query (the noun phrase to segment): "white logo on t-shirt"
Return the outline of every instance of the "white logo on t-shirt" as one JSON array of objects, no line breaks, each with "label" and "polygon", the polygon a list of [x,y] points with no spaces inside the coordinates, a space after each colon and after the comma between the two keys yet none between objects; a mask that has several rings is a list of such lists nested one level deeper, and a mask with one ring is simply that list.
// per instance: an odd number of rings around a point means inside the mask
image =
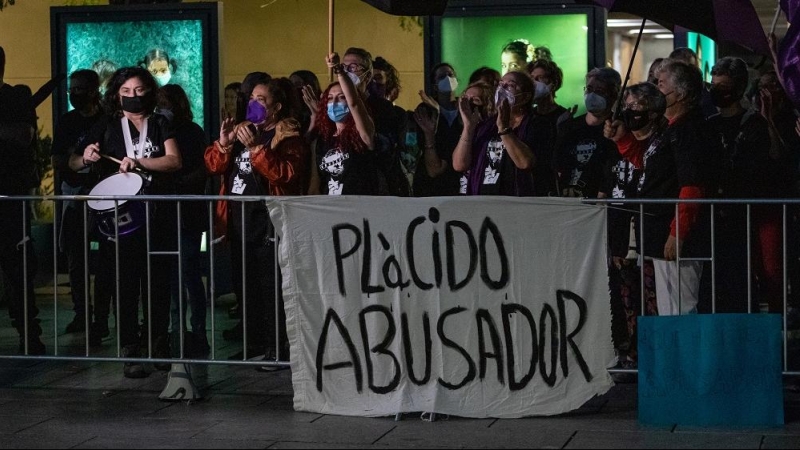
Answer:
[{"label": "white logo on t-shirt", "polygon": [[500,176],[500,165],[504,156],[505,148],[501,141],[497,140],[494,140],[489,142],[487,150],[489,162],[485,170],[484,183],[486,185],[494,185],[498,183]]}]

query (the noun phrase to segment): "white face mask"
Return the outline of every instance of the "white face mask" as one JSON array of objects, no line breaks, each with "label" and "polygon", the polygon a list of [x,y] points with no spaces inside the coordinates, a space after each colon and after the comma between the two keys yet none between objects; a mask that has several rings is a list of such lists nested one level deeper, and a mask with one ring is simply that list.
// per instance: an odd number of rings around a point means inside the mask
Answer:
[{"label": "white face mask", "polygon": [[357,87],[362,83],[362,79],[356,74],[352,72],[347,72],[347,74],[350,79],[355,87]]},{"label": "white face mask", "polygon": [[551,93],[549,85],[539,81],[534,81],[535,85],[535,89],[534,100],[538,100],[542,99],[546,97]]},{"label": "white face mask", "polygon": [[455,91],[458,87],[458,80],[454,77],[449,76],[440,80],[437,86],[439,91],[443,93],[450,93]]},{"label": "white face mask", "polygon": [[499,107],[504,99],[508,99],[509,106],[513,108],[515,104],[515,95],[510,92],[506,89],[499,86],[496,91],[495,98],[495,104]]},{"label": "white face mask", "polygon": [[155,78],[160,87],[170,83],[171,77],[171,73],[166,73],[166,74],[155,76]]}]

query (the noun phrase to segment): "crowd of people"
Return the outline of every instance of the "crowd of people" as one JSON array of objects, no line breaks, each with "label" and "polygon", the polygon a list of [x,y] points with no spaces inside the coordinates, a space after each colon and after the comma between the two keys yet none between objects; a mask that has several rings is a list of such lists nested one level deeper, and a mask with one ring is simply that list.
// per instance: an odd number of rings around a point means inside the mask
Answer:
[{"label": "crowd of people", "polygon": [[[590,199],[694,199],[797,198],[800,169],[800,122],[774,71],[763,72],[752,84],[747,64],[739,58],[723,58],[714,65],[711,84],[705,84],[693,51],[684,48],[653,64],[647,79],[623,89],[621,75],[611,68],[596,68],[585,74],[564,74],[550,51],[532,51],[526,43],[512,42],[501,50],[502,73],[488,67],[477,68],[464,88],[454,67],[444,62],[430,69],[418,108],[410,112],[393,104],[402,89],[398,70],[388,61],[357,47],[324,58],[335,79],[324,89],[311,71],[302,70],[282,79],[258,71],[225,88],[222,124],[212,143],[194,122],[187,95],[178,84],[159,85],[153,73],[142,67],[119,68],[103,87],[96,72],[82,69],[70,75],[69,97],[74,109],[57,122],[52,156],[64,194],[88,193],[98,182],[120,172],[144,177],[147,195],[206,194],[211,186],[225,196],[378,195],[410,197],[474,195],[576,197]],[[624,368],[636,366],[636,317],[642,314],[674,315],[708,312],[747,312],[750,280],[758,287],[755,298],[771,312],[783,313],[782,207],[757,205],[749,216],[746,206],[726,205],[714,208],[689,203],[608,206],[609,236],[609,272],[615,344]],[[167,358],[176,351],[169,338],[186,327],[193,352],[207,353],[205,289],[199,255],[203,233],[208,232],[208,204],[153,203],[150,235],[143,227],[121,236],[100,235],[92,302],[87,298],[83,208],[67,201],[62,207],[62,246],[68,255],[75,315],[66,332],[88,332],[91,346],[101,346],[109,333],[110,306],[115,304],[123,356],[135,358],[151,347],[153,358]],[[230,341],[247,341],[242,356],[264,354],[271,361],[289,357],[282,317],[275,319],[278,274],[272,225],[264,203],[219,201],[213,235],[230,245],[233,284],[242,320],[223,336]],[[0,233],[0,264],[18,294],[9,312],[31,354],[44,354],[32,300],[23,318],[21,263],[24,247],[15,233]],[[3,84],[0,58],[0,140],[5,155],[29,146],[36,120],[21,92]],[[559,105],[557,96],[565,77],[585,76],[585,114],[577,115],[578,105]],[[25,191],[18,170],[0,166],[0,195],[22,195]],[[22,211],[0,202],[2,230],[22,229]],[[142,364],[128,363],[123,374],[128,377],[148,376]],[[178,276],[178,262],[162,254],[182,248],[182,276]],[[747,232],[752,228],[753,258],[748,263]],[[186,297],[191,314],[179,311],[177,298]],[[711,273],[712,235],[716,273]],[[191,328],[179,322],[190,315]],[[123,276],[115,277],[117,259]]]}]

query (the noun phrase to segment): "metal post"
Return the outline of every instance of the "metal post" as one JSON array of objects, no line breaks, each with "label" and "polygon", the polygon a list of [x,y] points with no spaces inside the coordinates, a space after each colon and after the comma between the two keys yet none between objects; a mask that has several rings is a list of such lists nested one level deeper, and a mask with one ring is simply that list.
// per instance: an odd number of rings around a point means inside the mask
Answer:
[{"label": "metal post", "polygon": [[29,276],[28,267],[28,254],[27,252],[29,236],[27,231],[28,223],[28,202],[24,200],[22,205],[23,209],[22,249],[23,255],[23,282],[24,286],[23,293],[23,311],[24,317],[23,322],[24,354],[29,356],[29,325],[28,316],[29,312],[28,299],[31,294],[28,288],[28,280]]},{"label": "metal post", "polygon": [[716,282],[716,234],[715,205],[711,204],[710,208],[711,220],[711,260],[712,282],[712,314],[716,314],[717,287]]},{"label": "metal post", "polygon": [[275,362],[280,361],[280,324],[281,318],[280,318],[281,282],[279,275],[279,254],[278,256],[279,245],[277,233],[273,229],[274,237],[274,285],[275,307],[275,345],[276,353]]},{"label": "metal post", "polygon": [[678,316],[682,315],[682,285],[681,262],[681,242],[680,233],[681,229],[680,220],[680,202],[676,204],[676,258],[677,270],[678,284],[677,288],[678,296]]},{"label": "metal post", "polygon": [[784,354],[783,358],[784,362],[784,371],[789,372],[788,351],[788,269],[788,244],[787,233],[788,229],[787,220],[787,215],[788,211],[787,204],[783,203],[783,234],[782,238],[783,254],[783,324]]},{"label": "metal post", "polygon": [[211,301],[211,359],[214,360],[216,355],[215,350],[216,345],[215,328],[215,299],[216,295],[215,276],[214,224],[214,205],[213,201],[208,202],[209,210],[209,230],[208,247],[210,254],[210,258],[209,262],[210,266],[209,273],[210,297]]},{"label": "metal post", "polygon": [[751,215],[752,205],[747,203],[747,277],[747,287],[748,285],[747,300],[748,304],[747,306],[748,314],[752,314],[753,300],[753,292],[752,261],[752,217]]},{"label": "metal post", "polygon": [[641,276],[640,280],[641,288],[640,294],[641,298],[641,315],[646,317],[646,291],[645,293],[646,286],[645,279],[646,269],[645,271],[646,263],[645,243],[644,216],[644,204],[640,203],[640,228],[639,243],[638,241],[641,263],[641,268],[640,266]]},{"label": "metal post", "polygon": [[59,247],[58,230],[58,209],[59,203],[54,200],[53,203],[54,212],[53,231],[53,284],[54,324],[54,355],[58,357],[58,346],[59,342],[58,337],[58,275],[58,251]]},{"label": "metal post", "polygon": [[[121,291],[120,286],[121,279],[120,266],[120,247],[119,224],[119,201],[115,199],[115,264],[116,278],[115,282],[116,290],[116,302],[117,306],[115,318],[117,323],[117,357],[121,357],[121,311],[120,307],[121,303],[120,295]],[[138,326],[138,318],[136,321]]]},{"label": "metal post", "polygon": [[247,330],[247,279],[247,269],[246,256],[247,252],[246,237],[246,226],[245,203],[241,201],[241,222],[242,226],[241,247],[242,271],[242,299],[240,299],[242,311],[243,337],[243,359],[245,362],[248,358],[247,343],[248,345]]},{"label": "metal post", "polygon": [[181,201],[177,201],[177,222],[178,244],[178,286],[179,318],[180,322],[179,326],[180,338],[180,359],[184,359],[185,354],[185,338],[184,336],[185,328],[184,319],[185,321],[184,308],[184,289],[183,266],[182,230],[182,219],[181,215],[182,211],[181,205]]},{"label": "metal post", "polygon": [[[84,290],[84,294],[87,301],[87,310],[88,312],[88,304],[90,288],[90,275],[89,254],[90,246],[88,234],[88,211],[87,202],[84,200],[82,209],[83,215],[83,236],[84,268],[84,281],[85,285]],[[89,314],[87,313],[86,322],[87,328],[85,347],[87,357],[90,357],[90,348],[89,335],[90,331],[89,320]],[[98,299],[94,298],[95,307],[96,306]],[[106,325],[108,320],[106,317]]]},{"label": "metal post", "polygon": [[152,322],[153,309],[152,308],[152,267],[150,255],[152,251],[151,244],[151,223],[150,202],[146,202],[146,244],[147,252],[146,256],[147,268],[147,309],[148,347],[148,358],[152,359],[153,355]]}]

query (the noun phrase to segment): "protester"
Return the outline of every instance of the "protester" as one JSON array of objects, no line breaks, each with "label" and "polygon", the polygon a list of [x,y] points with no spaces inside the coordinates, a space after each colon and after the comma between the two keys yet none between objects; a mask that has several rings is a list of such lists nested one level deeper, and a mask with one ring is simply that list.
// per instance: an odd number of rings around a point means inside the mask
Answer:
[{"label": "protester", "polygon": [[[222,122],[219,139],[206,150],[205,159],[207,168],[211,175],[225,175],[225,195],[238,196],[269,196],[302,195],[307,182],[308,149],[302,135],[297,115],[300,107],[295,88],[289,79],[281,78],[255,84],[248,107],[246,120],[238,125],[231,118]],[[262,354],[266,350],[266,360],[286,357],[285,321],[283,317],[276,318],[281,328],[275,329],[276,278],[274,230],[265,204],[261,202],[245,202],[229,201],[226,205],[227,236],[232,248],[233,282],[239,304],[246,305],[247,343],[241,355],[236,355],[231,359],[244,359]],[[244,320],[225,336],[228,340],[244,339]],[[281,334],[281,341],[275,342],[276,330]]]},{"label": "protester", "polygon": [[310,193],[328,195],[378,195],[378,168],[375,152],[375,126],[365,104],[351,76],[351,69],[341,62],[338,54],[334,53],[325,58],[329,68],[333,69],[338,81],[331,84],[324,92],[318,106],[318,140],[316,166],[317,176],[312,178]]},{"label": "protester", "polygon": [[[118,70],[111,78],[104,100],[109,113],[92,129],[83,145],[77,148],[70,161],[70,167],[77,172],[91,166],[103,178],[117,172],[151,174],[152,180],[147,187],[147,193],[153,195],[173,195],[175,191],[174,173],[182,168],[182,158],[166,117],[154,113],[158,88],[156,80],[145,68],[130,67]],[[113,245],[109,256],[99,264],[113,266],[119,261],[119,285],[117,290],[120,294],[118,315],[120,342],[123,358],[137,358],[142,356],[140,350],[143,343],[153,344],[153,358],[166,358],[170,356],[168,336],[170,300],[170,282],[176,265],[170,256],[148,254],[148,252],[168,252],[177,249],[177,218],[175,205],[170,202],[151,204],[150,243],[144,227],[119,239],[119,258],[115,258]],[[123,374],[130,378],[142,378],[148,376],[143,365],[138,363],[126,363]],[[141,335],[138,322],[140,293],[143,305],[151,305],[145,333]],[[121,165],[101,157],[109,156],[121,160]],[[148,262],[160,270],[148,271]],[[148,279],[148,272],[152,272],[152,278]]]},{"label": "protester", "polygon": [[586,74],[585,103],[587,114],[567,120],[559,127],[556,148],[556,162],[562,196],[569,197],[597,198],[604,180],[604,171],[609,159],[616,151],[616,145],[603,135],[605,122],[611,118],[613,108],[621,88],[621,78],[618,72],[610,68],[597,68]]},{"label": "protester", "polygon": [[458,88],[458,79],[454,68],[449,63],[441,63],[434,67],[429,79],[434,105],[431,105],[431,98],[426,96],[422,97],[423,101],[415,110],[414,119],[419,129],[419,135],[423,138],[420,142],[424,148],[423,163],[419,165],[414,178],[414,193],[416,197],[449,196],[458,195],[460,187],[460,176],[452,167],[453,152],[463,131],[463,123],[459,113],[456,98],[456,92]]},{"label": "protester", "polygon": [[[742,59],[729,57],[719,60],[712,70],[712,85],[711,96],[720,113],[709,118],[709,124],[717,134],[722,152],[719,159],[721,163],[716,174],[717,194],[724,199],[767,198],[786,198],[791,191],[791,180],[783,169],[784,145],[774,124],[754,110],[748,111],[741,105],[748,83],[748,67]],[[755,235],[756,258],[748,260],[748,239],[747,208],[743,205],[720,205],[717,209],[716,236],[718,312],[748,312],[747,297],[742,295],[748,288],[748,265],[752,265],[763,289],[764,303],[768,303],[772,312],[779,313],[783,312],[782,277],[782,212],[779,206],[755,205],[752,224]]]},{"label": "protester", "polygon": [[224,105],[221,117],[223,120],[229,117],[236,117],[237,111],[237,101],[239,92],[241,87],[241,83],[236,82],[226,85],[224,91]]},{"label": "protester", "polygon": [[[75,149],[92,128],[104,116],[100,101],[100,80],[96,72],[89,70],[78,70],[69,76],[69,100],[74,109],[61,117],[55,129],[52,150],[53,166],[60,184],[60,195],[87,195],[96,181],[88,169],[79,173],[70,169],[69,160]],[[86,322],[92,318],[92,309],[87,307],[87,288],[86,284],[88,267],[84,258],[88,244],[87,235],[92,234],[84,222],[84,214],[83,205],[73,202],[64,202],[61,208],[61,228],[59,234],[59,246],[66,252],[69,274],[70,286],[75,315],[74,319],[66,327],[66,334],[86,332]],[[108,297],[95,300],[105,302],[103,306],[97,305],[101,313],[108,310]],[[104,283],[98,279],[97,285]]]},{"label": "protester", "polygon": [[[496,116],[496,107],[494,99],[496,88],[482,82],[477,82],[469,86],[461,96],[470,101],[472,112],[478,112],[480,116],[480,122]],[[459,175],[459,195],[467,195],[470,173],[468,171]],[[426,164],[432,164],[436,168],[436,161],[431,159],[426,159]]]},{"label": "protester", "polygon": [[529,63],[533,61],[535,49],[527,40],[521,39],[510,42],[502,49],[501,56],[501,73],[504,77],[508,72],[525,72]]},{"label": "protester", "polygon": [[563,86],[563,72],[556,63],[543,59],[538,59],[528,65],[528,71],[535,83],[534,110],[536,114],[543,117],[551,124],[554,136],[557,132],[559,125],[570,118],[570,111],[555,102],[556,92]]},{"label": "protester", "polygon": [[498,117],[483,120],[479,111],[473,110],[470,100],[463,96],[459,103],[460,112],[465,126],[453,156],[453,167],[458,172],[470,172],[467,195],[542,196],[551,195],[555,190],[555,178],[552,168],[552,137],[548,135],[550,127],[533,113],[532,106],[535,88],[533,82],[527,74],[519,72],[510,72],[504,76],[497,91]]},{"label": "protester", "polygon": [[663,58],[656,58],[650,66],[648,70],[648,75],[646,81],[657,86],[658,80],[656,76],[656,72],[665,59]]},{"label": "protester", "polygon": [[[701,71],[700,60],[694,50],[686,47],[676,48],[670,55],[668,59],[683,62],[691,66],[696,67]],[[702,95],[702,99],[701,103],[704,114],[707,118],[718,113],[710,94],[710,85],[704,81],[704,88]]]},{"label": "protester", "polygon": [[376,57],[373,67],[374,71],[372,84],[370,84],[371,94],[384,98],[393,103],[397,100],[402,89],[400,81],[399,70],[385,59],[381,57]]},{"label": "protester", "polygon": [[494,69],[484,66],[474,71],[471,75],[469,79],[469,84],[472,85],[480,82],[491,86],[492,90],[496,89],[499,84],[501,77],[500,72]]},{"label": "protester", "polygon": [[[37,318],[38,314],[33,287],[37,264],[30,237],[30,224],[29,209],[16,202],[5,201],[0,203],[0,253],[0,267],[4,276],[4,285],[9,293],[9,316],[20,337],[19,353],[30,355],[45,355],[46,349],[40,338],[42,331]],[[31,144],[35,136],[36,124],[36,116],[29,89],[25,90],[10,86],[4,82],[6,59],[4,50],[0,46],[0,153],[6,161],[12,161],[16,164],[0,164],[0,196],[18,196],[26,194],[27,174],[24,168],[25,162],[33,159],[31,152]]]},{"label": "protester", "polygon": [[[187,306],[191,307],[191,332],[189,336],[187,355],[201,357],[208,354],[210,350],[206,334],[206,320],[207,294],[203,281],[201,245],[204,233],[208,231],[208,205],[203,202],[190,202],[181,202],[181,234],[179,243],[182,255],[181,263],[182,271],[181,277],[176,273],[172,281],[172,348],[176,349],[181,331],[189,331],[185,326]],[[183,162],[183,167],[176,175],[176,194],[187,196],[205,194],[208,179],[204,161],[204,153],[208,145],[208,140],[203,129],[193,121],[194,117],[189,100],[182,87],[172,84],[168,84],[159,89],[157,102],[160,113],[169,119]],[[185,320],[181,324],[181,316]]]},{"label": "protester", "polygon": [[313,72],[306,70],[302,70],[292,73],[289,79],[297,90],[298,99],[304,100],[305,95],[304,91],[309,89],[309,93],[313,100],[314,108],[300,108],[299,115],[299,119],[302,126],[303,134],[307,133],[312,126],[314,115],[316,111],[316,106],[321,90],[319,81],[317,77]]},{"label": "protester", "polygon": [[406,134],[406,122],[405,112],[397,110],[392,103],[385,98],[372,94],[368,88],[371,83],[373,75],[373,60],[371,55],[367,50],[359,48],[349,48],[341,59],[347,74],[359,93],[363,96],[367,111],[374,123],[375,134],[372,138],[374,142],[374,154],[379,172],[379,179],[378,194],[405,197],[409,196],[410,188],[401,166],[401,147]]},{"label": "protester", "polygon": [[178,67],[177,63],[174,59],[170,58],[168,54],[165,50],[156,48],[149,51],[138,65],[148,70],[154,77],[157,81],[159,86],[163,86],[170,83],[173,76],[177,71]]},{"label": "protester", "polygon": [[[712,165],[712,157],[719,152],[715,137],[705,122],[701,107],[703,83],[699,69],[679,61],[665,60],[658,72],[659,88],[666,101],[665,117],[667,121],[647,140],[637,140],[622,121],[607,121],[605,136],[616,141],[621,155],[644,170],[639,184],[638,197],[646,199],[677,199],[686,200],[706,197],[711,184],[709,170]],[[708,217],[703,217],[705,210],[697,204],[683,203],[678,206],[678,216],[674,205],[644,205],[644,230],[637,230],[637,240],[643,248],[644,256],[654,258],[659,315],[695,314],[700,300],[700,285],[703,262],[680,260],[680,278],[677,259],[709,257]],[[658,101],[650,95],[649,102]]]},{"label": "protester", "polygon": [[[641,304],[645,304],[645,315],[657,315],[657,307],[651,281],[645,284],[645,291],[642,293],[641,268],[637,263],[638,255],[635,251],[637,240],[631,233],[633,221],[639,218],[635,205],[626,204],[612,205],[608,208],[609,265],[612,317],[612,334],[619,361],[619,368],[629,370],[637,368],[637,341],[638,317],[642,315]],[[628,87],[625,92],[622,116],[626,127],[638,142],[648,142],[662,131],[667,122],[663,117],[667,102],[654,84],[644,83]],[[621,199],[637,197],[642,168],[623,158],[615,150],[616,156],[610,155],[605,173],[607,180],[599,197]],[[645,277],[652,279],[652,263],[645,261]],[[632,381],[631,377],[623,374],[614,376],[616,382]]]}]

